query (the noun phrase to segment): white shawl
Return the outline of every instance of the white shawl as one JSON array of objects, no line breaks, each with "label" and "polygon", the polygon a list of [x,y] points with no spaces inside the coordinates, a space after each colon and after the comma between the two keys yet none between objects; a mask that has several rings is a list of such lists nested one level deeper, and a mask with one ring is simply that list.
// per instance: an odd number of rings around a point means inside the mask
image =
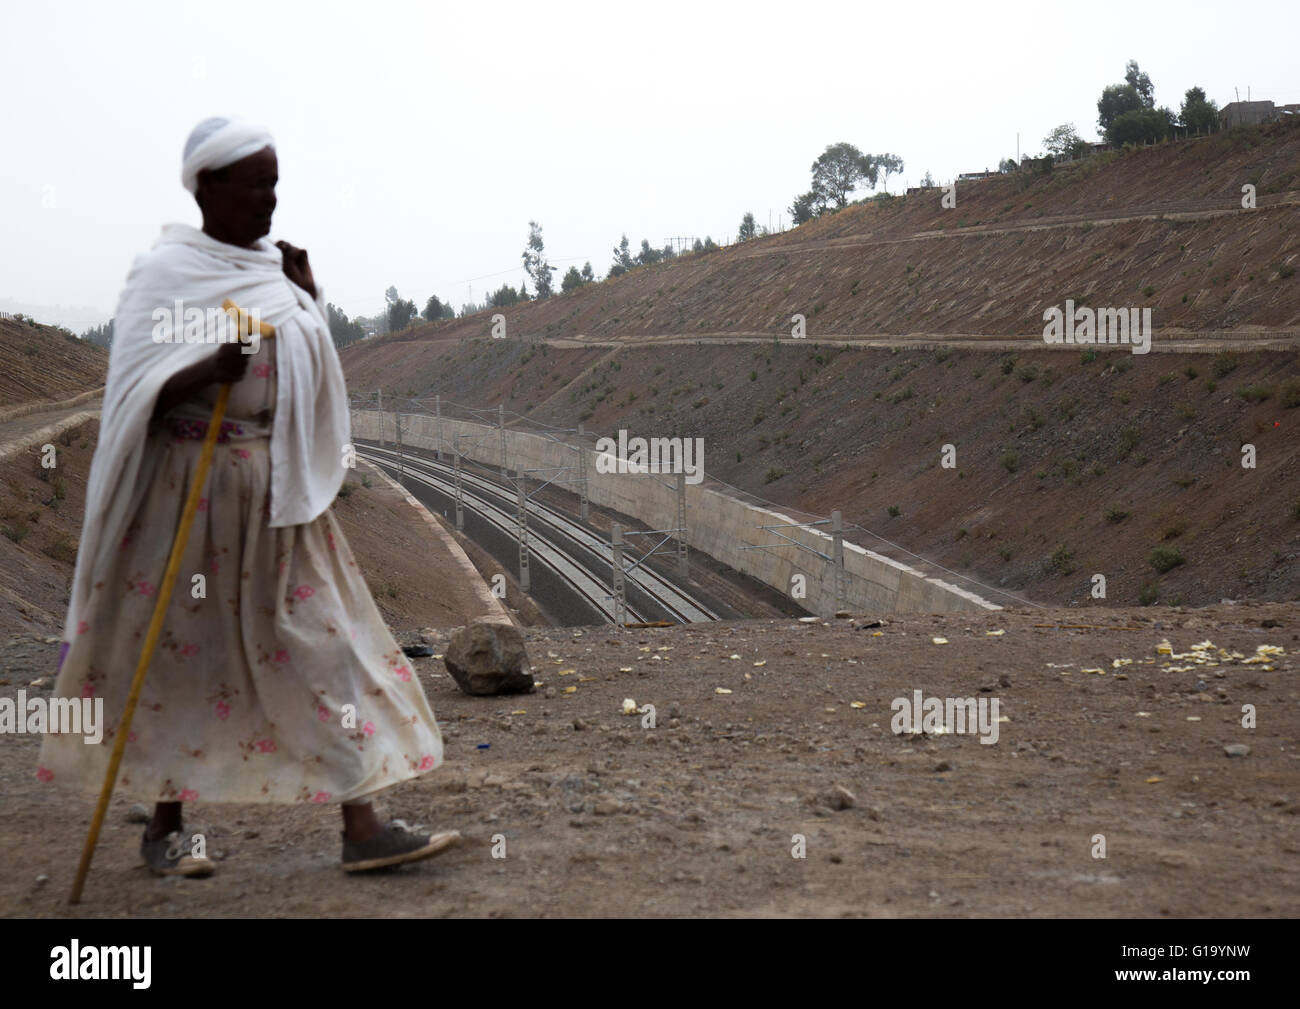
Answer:
[{"label": "white shawl", "polygon": [[[316,302],[284,276],[282,252],[264,237],[251,250],[220,242],[189,225],[168,224],[153,249],[135,259],[117,308],[99,435],[87,485],[85,513],[64,638],[70,642],[91,589],[142,500],[145,488],[137,485],[150,420],[161,388],[176,372],[217,352],[214,343],[155,343],[156,309],[165,309],[170,318],[179,299],[185,308],[217,309],[227,297],[275,327],[277,392],[271,439],[271,527],[307,524],[323,513],[336,496],[346,474],[343,451],[350,438],[345,382],[319,295]],[[176,530],[154,530],[155,534],[173,536]]]}]

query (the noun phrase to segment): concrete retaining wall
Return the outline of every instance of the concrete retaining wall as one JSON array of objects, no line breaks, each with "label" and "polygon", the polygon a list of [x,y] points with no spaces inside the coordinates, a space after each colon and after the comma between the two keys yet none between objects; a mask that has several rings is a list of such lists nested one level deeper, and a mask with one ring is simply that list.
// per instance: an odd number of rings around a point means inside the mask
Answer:
[{"label": "concrete retaining wall", "polygon": [[[812,612],[828,614],[834,610],[834,583],[829,564],[762,527],[794,522],[786,515],[747,503],[701,485],[686,485],[688,545],[789,595],[798,575],[803,575],[807,596],[797,601]],[[586,466],[590,502],[634,517],[654,529],[672,528],[676,523],[675,476],[667,475],[597,472],[595,451],[539,435],[505,429],[505,465],[514,470],[543,471],[571,467],[554,482],[576,494],[579,463]],[[848,608],[861,613],[979,611],[1001,609],[974,594],[857,545],[844,542]],[[444,453],[453,449],[459,436],[461,455],[492,467],[503,465],[501,429],[464,421],[403,414],[403,443],[430,450],[439,447],[439,423]],[[782,528],[781,533],[827,556],[831,553],[831,537],[815,528]],[[354,411],[351,418],[355,438],[380,440],[380,415],[375,411]],[[382,418],[382,439],[391,446],[396,434],[394,415],[386,412]],[[537,479],[550,479],[552,472],[537,472]]]}]

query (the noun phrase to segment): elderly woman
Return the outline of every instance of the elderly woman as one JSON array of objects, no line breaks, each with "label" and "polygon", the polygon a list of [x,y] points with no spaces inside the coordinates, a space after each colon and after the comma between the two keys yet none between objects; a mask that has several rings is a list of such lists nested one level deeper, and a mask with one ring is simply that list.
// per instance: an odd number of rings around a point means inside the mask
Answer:
[{"label": "elderly woman", "polygon": [[[305,250],[266,240],[276,206],[277,158],[270,134],[245,122],[209,118],[194,129],[185,146],[181,181],[197,199],[204,227],[168,224],[152,250],[136,259],[119,303],[97,448],[88,481],[86,508],[55,694],[105,697],[106,739],[97,747],[65,734],[44,737],[38,778],[94,791],[100,784],[219,387],[234,383],[217,448],[126,748],[119,783],[123,789],[156,802],[140,848],[146,865],[158,874],[207,875],[214,865],[193,851],[181,821],[183,802],[342,803],[344,870],[363,871],[428,857],[460,841],[457,831],[428,835],[377,817],[370,796],[441,765],[442,739],[425,695],[374,604],[330,506],[351,464],[344,380]],[[276,336],[252,348],[211,342],[209,311],[228,298],[275,327]]]}]

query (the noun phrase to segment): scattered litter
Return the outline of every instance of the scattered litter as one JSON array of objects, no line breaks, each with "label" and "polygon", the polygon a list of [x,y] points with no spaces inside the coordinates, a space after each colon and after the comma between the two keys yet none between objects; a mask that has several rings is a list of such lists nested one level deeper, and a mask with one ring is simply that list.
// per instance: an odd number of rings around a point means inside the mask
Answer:
[{"label": "scattered litter", "polygon": [[1157,654],[1164,655],[1172,655],[1173,651],[1172,646],[1169,641],[1165,639],[1157,645],[1156,650]]},{"label": "scattered litter", "polygon": [[933,645],[944,645],[948,643],[948,639],[941,637],[936,637],[932,638]]},{"label": "scattered litter", "polygon": [[629,698],[625,698],[622,703],[622,713],[625,715],[635,715],[637,712],[637,705],[634,699]]},{"label": "scattered litter", "polygon": [[1147,718],[1151,717],[1151,713],[1143,711],[1136,712],[1136,717]]},{"label": "scattered litter", "polygon": [[855,701],[850,702],[850,707],[856,709],[862,709],[866,707],[865,702]]},{"label": "scattered litter", "polygon": [[1201,716],[1187,716],[1186,720],[1190,722],[1197,722],[1201,721]]},{"label": "scattered litter", "polygon": [[628,673],[633,671],[633,667],[619,667],[619,672]]},{"label": "scattered litter", "polygon": [[876,631],[870,636],[877,637],[884,636],[882,631]]},{"label": "scattered litter", "polygon": [[767,660],[761,660],[753,663],[753,667],[761,667],[766,665]]},{"label": "scattered litter", "polygon": [[798,618],[800,623],[815,623],[819,622],[821,618],[814,616],[807,616],[809,617]]},{"label": "scattered litter", "polygon": [[740,660],[742,657],[738,654],[733,653],[727,657],[731,660]]},{"label": "scattered litter", "polygon": [[998,637],[1005,635],[1005,629],[998,629],[994,630],[986,631],[986,636]]},{"label": "scattered litter", "polygon": [[476,748],[480,750],[485,750],[490,748],[490,744],[486,743],[477,744]]},{"label": "scattered litter", "polygon": [[527,709],[517,709],[510,712],[511,716],[523,715],[527,714]]},{"label": "scattered litter", "polygon": [[715,694],[727,695],[732,693],[732,690],[726,688],[719,687],[715,688]]},{"label": "scattered litter", "polygon": [[1080,672],[1088,674],[1106,675],[1105,670],[1101,668],[1082,668]]},{"label": "scattered litter", "polygon": [[562,676],[573,675],[578,671],[574,668],[569,668],[571,669],[560,670],[558,675]]},{"label": "scattered litter", "polygon": [[1160,783],[1163,779],[1153,776],[1146,779],[1145,783],[1149,784]]},{"label": "scattered litter", "polygon": [[567,694],[571,694],[576,693],[578,688],[574,685],[563,688],[563,693]]}]

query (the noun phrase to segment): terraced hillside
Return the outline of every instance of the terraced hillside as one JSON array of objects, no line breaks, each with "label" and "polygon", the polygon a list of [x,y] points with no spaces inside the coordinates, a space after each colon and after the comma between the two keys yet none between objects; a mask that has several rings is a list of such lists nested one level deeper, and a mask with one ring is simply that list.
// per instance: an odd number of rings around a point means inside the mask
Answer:
[{"label": "terraced hillside", "polygon": [[[865,546],[882,547],[877,535],[992,586],[1050,603],[1091,604],[1092,574],[1105,574],[1110,603],[1206,603],[1229,597],[1292,599],[1299,593],[1300,479],[1295,435],[1300,403],[1300,279],[1294,276],[1300,206],[1293,189],[1300,160],[1300,129],[1293,125],[1231,133],[1061,166],[1049,175],[1000,178],[961,187],[956,210],[940,210],[938,191],[848,209],[784,235],[657,266],[540,303],[506,309],[508,339],[490,340],[488,314],[423,327],[351,347],[342,355],[353,393],[397,399],[434,396],[481,408],[502,403],[519,418],[597,432],[701,436],[710,474],[782,505],[824,515],[835,507],[871,532],[854,534]],[[1068,298],[1091,306],[1152,306],[1156,348],[1184,351],[1133,356],[1126,348],[1051,350],[1042,343],[1042,311]],[[880,336],[901,345],[908,334],[931,334],[938,342],[932,350],[831,346],[832,338]],[[1265,334],[1284,350],[1224,349]],[[790,340],[790,314],[807,315],[808,339]],[[1258,209],[1241,209],[1241,185],[1257,186]],[[941,467],[942,446],[955,450],[955,466]],[[1246,445],[1254,446],[1255,468],[1241,466]]]},{"label": "terraced hillside", "polygon": [[0,413],[20,405],[60,401],[103,385],[107,370],[108,352],[104,349],[77,338],[58,328],[7,318],[0,318]]}]

